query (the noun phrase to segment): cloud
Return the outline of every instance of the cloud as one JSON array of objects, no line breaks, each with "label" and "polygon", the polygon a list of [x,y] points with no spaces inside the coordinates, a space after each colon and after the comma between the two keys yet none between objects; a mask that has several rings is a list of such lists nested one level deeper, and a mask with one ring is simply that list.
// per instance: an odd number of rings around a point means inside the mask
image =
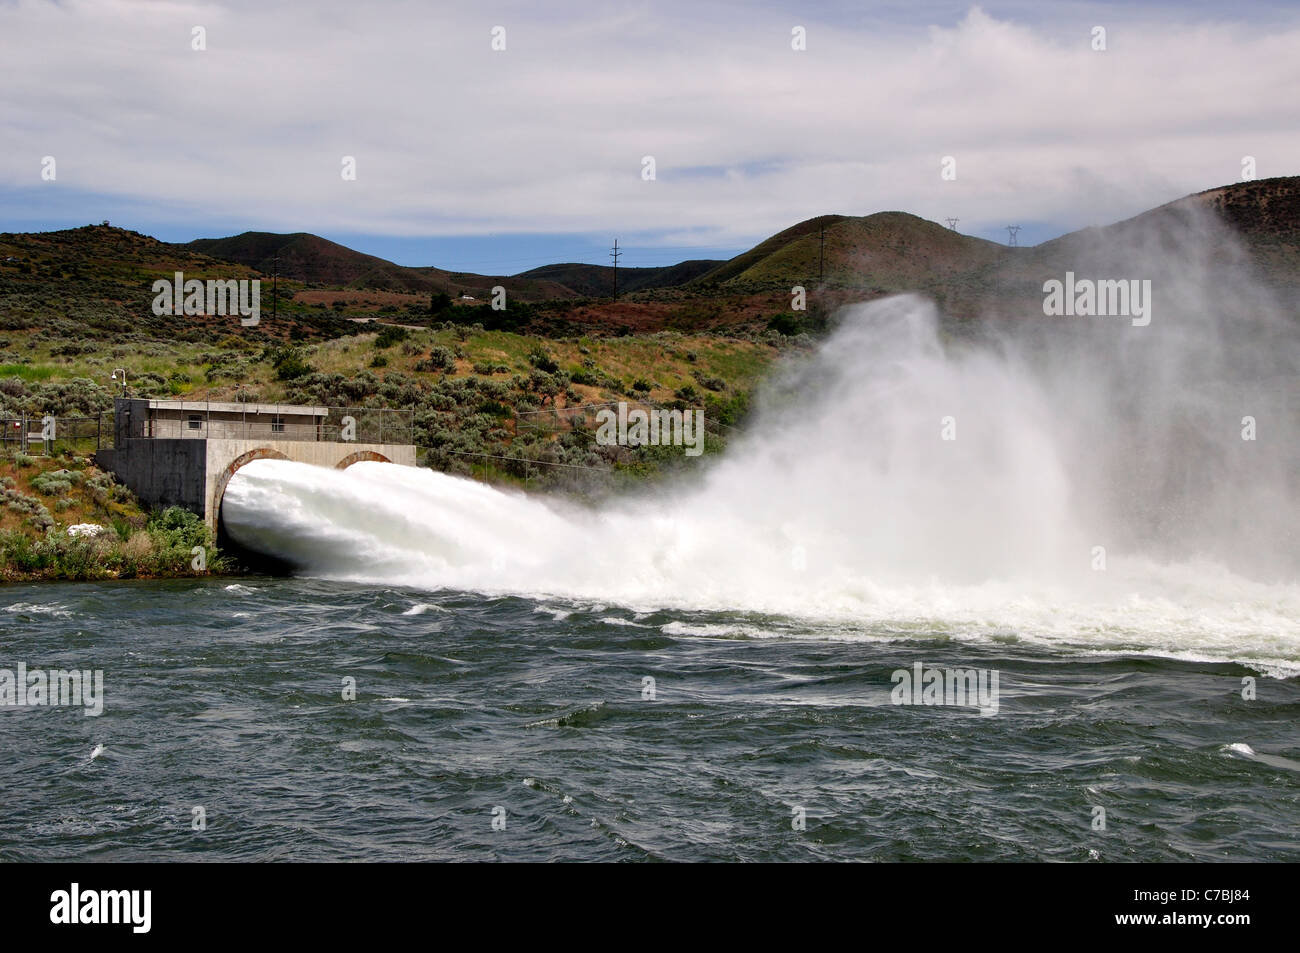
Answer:
[{"label": "cloud", "polygon": [[[70,0],[58,5],[23,0],[0,8],[8,80],[0,101],[0,189],[39,204],[42,189],[70,189],[151,204],[159,221],[237,221],[253,228],[415,236],[504,232],[663,232],[707,244],[743,242],[819,213],[903,209],[936,219],[956,214],[967,231],[1023,220],[1073,226],[1114,220],[1179,195],[1238,179],[1242,155],[1256,156],[1260,176],[1300,172],[1300,20],[1210,24],[1157,8],[1072,7],[1057,22],[1000,19],[974,7],[930,26],[761,7],[742,14],[698,4],[557,5],[503,4],[468,10],[402,2],[379,6],[327,0],[290,10],[258,2],[192,3]],[[56,183],[40,183],[40,161],[47,154],[59,162]],[[791,28],[807,27],[807,51],[791,50]],[[957,180],[940,179],[940,159],[957,158]],[[507,50],[492,51],[490,29],[505,26]],[[342,156],[356,157],[357,181],[341,178]],[[1095,24],[1107,28],[1107,50],[1090,48]],[[642,180],[642,156],[655,157],[657,180]],[[205,27],[207,50],[190,48],[194,26]]]}]

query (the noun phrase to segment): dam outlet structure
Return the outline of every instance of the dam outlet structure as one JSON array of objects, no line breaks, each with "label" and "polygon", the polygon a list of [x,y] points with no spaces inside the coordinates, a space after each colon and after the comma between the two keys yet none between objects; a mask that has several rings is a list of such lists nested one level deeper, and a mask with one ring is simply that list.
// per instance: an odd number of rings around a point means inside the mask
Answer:
[{"label": "dam outlet structure", "polygon": [[229,481],[240,468],[254,459],[282,459],[342,470],[362,460],[416,466],[416,449],[412,440],[412,411],[399,410],[250,403],[118,398],[114,402],[114,448],[99,452],[98,461],[150,507],[179,506],[200,515],[217,534],[222,500]]}]

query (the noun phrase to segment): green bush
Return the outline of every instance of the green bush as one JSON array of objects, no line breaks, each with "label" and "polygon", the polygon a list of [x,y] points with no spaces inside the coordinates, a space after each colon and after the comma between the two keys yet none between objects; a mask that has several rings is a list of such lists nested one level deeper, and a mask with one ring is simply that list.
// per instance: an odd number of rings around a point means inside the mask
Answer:
[{"label": "green bush", "polygon": [[46,496],[62,496],[72,488],[71,482],[65,479],[61,479],[56,476],[57,471],[38,474],[31,479],[31,487]]},{"label": "green bush", "polygon": [[376,337],[374,344],[376,348],[386,349],[409,338],[409,331],[403,327],[388,325],[382,328]]},{"label": "green bush", "polygon": [[274,348],[269,356],[278,380],[285,381],[295,380],[312,373],[313,369],[304,359],[301,353],[297,348],[290,347]]},{"label": "green bush", "polygon": [[529,363],[540,371],[547,374],[555,374],[559,369],[559,365],[551,356],[542,349],[538,348],[531,352],[528,357]]},{"label": "green bush", "polygon": [[160,547],[166,549],[182,549],[187,553],[195,546],[211,546],[211,531],[203,520],[194,513],[180,507],[173,506],[166,509],[149,521],[148,530]]},{"label": "green bush", "polygon": [[450,348],[443,346],[436,346],[431,349],[429,357],[415,364],[415,371],[434,372],[438,371],[449,372],[455,369],[455,354]]}]

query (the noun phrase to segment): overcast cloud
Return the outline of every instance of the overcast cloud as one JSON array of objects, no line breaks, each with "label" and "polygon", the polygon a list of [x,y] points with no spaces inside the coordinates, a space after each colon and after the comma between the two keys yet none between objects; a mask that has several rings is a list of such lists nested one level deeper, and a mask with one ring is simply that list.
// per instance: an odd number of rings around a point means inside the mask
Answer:
[{"label": "overcast cloud", "polygon": [[[233,220],[248,228],[401,236],[638,231],[668,245],[748,243],[817,213],[903,209],[937,220],[952,214],[973,234],[1017,220],[1052,224],[1061,230],[1121,218],[1182,194],[1240,179],[1242,156],[1256,156],[1259,177],[1300,172],[1300,17],[1281,13],[1214,22],[1169,8],[1063,5],[1050,16],[1015,7],[880,7],[871,16],[840,5],[716,6],[695,3],[467,4],[319,2],[287,8],[260,2],[185,3],[126,0],[0,3],[6,83],[0,97],[0,190],[7,216],[36,219],[62,196],[114,196],[151,222],[192,223],[195,237]],[[41,159],[57,160],[57,181],[41,182]],[[790,49],[795,25],[807,28],[807,51]],[[941,180],[940,161],[955,156],[957,181]],[[507,50],[492,51],[490,30],[505,26]],[[344,155],[356,157],[356,182],[339,175]],[[1106,27],[1106,52],[1092,50],[1092,27]],[[206,28],[206,51],[190,49],[195,25]],[[645,155],[655,156],[657,180],[640,176]]]}]

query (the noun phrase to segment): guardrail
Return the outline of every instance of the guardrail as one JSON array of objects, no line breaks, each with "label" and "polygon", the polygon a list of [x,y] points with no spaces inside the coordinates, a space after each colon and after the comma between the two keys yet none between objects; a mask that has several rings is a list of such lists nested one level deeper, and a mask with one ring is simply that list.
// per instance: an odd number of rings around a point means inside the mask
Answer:
[{"label": "guardrail", "polygon": [[327,414],[321,418],[303,414],[298,406],[258,405],[272,410],[250,414],[194,406],[181,410],[169,409],[151,410],[147,419],[130,421],[130,437],[162,439],[193,439],[266,440],[387,444],[408,444],[414,442],[414,413],[409,409],[326,407]]}]

